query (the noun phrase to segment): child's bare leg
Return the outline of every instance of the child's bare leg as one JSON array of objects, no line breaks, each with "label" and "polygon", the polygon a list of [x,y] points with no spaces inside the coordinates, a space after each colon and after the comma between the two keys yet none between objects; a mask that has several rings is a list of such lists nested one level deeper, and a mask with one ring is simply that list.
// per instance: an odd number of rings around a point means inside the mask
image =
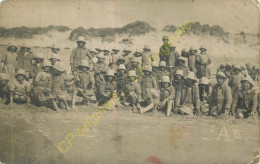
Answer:
[{"label": "child's bare leg", "polygon": [[61,103],[62,101],[65,105],[65,109],[68,110],[69,107],[66,99],[61,99]]},{"label": "child's bare leg", "polygon": [[53,98],[52,101],[51,100],[53,108],[55,111],[59,111],[58,105],[57,104],[55,100]]}]

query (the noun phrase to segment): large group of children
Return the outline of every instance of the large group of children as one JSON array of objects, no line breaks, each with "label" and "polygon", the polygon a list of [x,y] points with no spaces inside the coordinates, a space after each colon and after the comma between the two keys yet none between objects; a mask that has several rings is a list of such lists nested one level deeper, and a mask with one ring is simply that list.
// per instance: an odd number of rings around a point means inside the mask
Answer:
[{"label": "large group of children", "polygon": [[241,65],[221,64],[216,71],[216,77],[212,77],[209,67],[211,61],[206,48],[201,46],[199,54],[197,49],[191,48],[187,52],[184,48],[180,55],[175,49],[176,47],[170,43],[168,36],[163,36],[163,44],[160,48],[157,63],[156,58],[151,52],[149,46],[145,45],[143,51],[136,50],[133,54],[129,49],[123,50],[121,54],[119,49],[112,49],[111,53],[108,49],[100,49],[90,50],[85,47],[86,43],[83,37],[79,37],[77,41],[78,47],[73,49],[70,58],[71,73],[68,72],[62,60],[60,49],[56,45],[52,45],[50,54],[33,53],[28,45],[21,45],[19,52],[15,45],[9,45],[6,52],[1,55],[0,84],[0,103],[4,104],[15,103],[31,103],[38,106],[49,106],[56,111],[63,109],[69,110],[75,107],[76,100],[81,100],[78,105],[87,105],[90,103],[96,103],[101,106],[108,101],[114,93],[117,93],[121,107],[130,107],[131,112],[137,112],[141,113],[163,111],[167,117],[173,114],[190,115],[207,115],[216,117],[225,115],[234,116],[238,118],[244,118],[260,115],[260,96],[257,84],[260,79],[258,67],[249,65],[251,64]]}]

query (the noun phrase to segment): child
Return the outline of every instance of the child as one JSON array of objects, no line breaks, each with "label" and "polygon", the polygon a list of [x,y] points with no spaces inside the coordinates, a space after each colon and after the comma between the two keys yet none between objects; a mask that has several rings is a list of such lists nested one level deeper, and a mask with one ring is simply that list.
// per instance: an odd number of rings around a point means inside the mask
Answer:
[{"label": "child", "polygon": [[124,104],[125,100],[125,96],[126,84],[127,78],[125,65],[121,64],[123,65],[119,65],[118,68],[116,79],[117,83],[117,91],[120,96],[120,99]]},{"label": "child", "polygon": [[30,92],[30,87],[29,83],[24,79],[28,78],[26,76],[26,72],[24,70],[20,69],[21,70],[18,70],[15,77],[16,79],[13,83],[12,85],[13,89],[12,87],[13,92],[11,92],[11,103],[13,97],[14,102],[21,103],[25,103],[29,104],[30,100],[29,94]]},{"label": "child", "polygon": [[113,93],[116,92],[116,87],[117,85],[114,79],[115,78],[114,73],[114,71],[112,70],[108,70],[105,76],[105,81],[103,81],[103,82],[100,86],[98,92],[99,90],[98,99],[98,103],[99,105],[103,105],[106,101],[108,101],[113,97]]},{"label": "child", "polygon": [[232,101],[232,99],[231,88],[224,82],[229,78],[222,72],[218,72],[216,76],[217,82],[217,84],[213,87],[210,99],[209,108],[209,115],[211,115],[214,117],[216,117],[220,115],[225,115],[229,114]]},{"label": "child", "polygon": [[49,59],[52,65],[55,65],[56,62],[60,62],[61,60],[61,59],[60,55],[52,55]]},{"label": "child", "polygon": [[51,102],[52,106],[55,111],[57,111],[59,110],[56,102],[56,98],[54,94],[51,90],[52,84],[52,78],[51,74],[52,66],[50,62],[51,61],[46,60],[43,65],[42,68],[43,71],[39,73],[38,73],[33,82],[33,94],[32,101],[36,103],[38,102],[41,104],[46,104],[50,102]]},{"label": "child", "polygon": [[209,81],[207,77],[202,77],[199,81],[199,88],[200,104],[200,110],[202,114],[204,114],[208,113],[208,111],[209,103],[208,103],[210,96],[210,88]]},{"label": "child", "polygon": [[83,97],[83,101],[80,103],[84,104],[87,104],[90,99],[90,97],[94,95],[94,92],[93,92],[95,84],[94,76],[93,75],[91,71],[90,73],[90,69],[89,62],[86,60],[82,60],[78,67],[77,68],[78,72],[76,71],[74,75],[75,75],[75,84],[77,88],[76,94],[81,97]]},{"label": "child", "polygon": [[236,90],[236,91],[233,97],[233,100],[231,108],[231,115],[237,114],[236,115],[236,117],[241,118],[252,116],[255,116],[257,113],[257,95],[252,89],[254,86],[253,81],[250,77],[246,77],[241,80],[241,90]]},{"label": "child", "polygon": [[233,67],[233,73],[230,78],[229,83],[229,85],[231,89],[232,95],[234,95],[235,91],[239,90],[241,86],[241,83],[240,82],[242,78],[242,75],[240,74],[241,70],[240,66],[236,65]]},{"label": "child", "polygon": [[34,55],[33,59],[35,62],[30,69],[29,74],[29,79],[32,79],[36,77],[36,76],[41,70],[43,64],[44,58],[41,56],[43,55],[38,53]]},{"label": "child", "polygon": [[140,82],[140,84],[142,91],[142,95],[144,102],[147,106],[144,108],[140,110],[140,112],[141,114],[150,110],[155,106],[153,105],[157,102],[153,101],[157,99],[154,99],[159,96],[157,89],[158,85],[155,79],[151,74],[152,74],[152,67],[149,65],[145,65],[144,70],[143,68],[144,75]]},{"label": "child", "polygon": [[69,107],[67,101],[67,96],[68,98],[67,91],[65,86],[65,82],[64,82],[67,78],[65,72],[65,67],[63,63],[59,62],[58,62],[53,66],[52,77],[52,90],[53,92],[56,96],[59,104],[61,108],[66,108],[64,109],[69,110]]},{"label": "child", "polygon": [[10,92],[11,86],[9,82],[9,78],[7,74],[3,73],[0,73],[0,104],[3,103],[7,105],[10,101]]},{"label": "child", "polygon": [[179,108],[181,104],[184,100],[184,94],[185,96],[187,91],[186,82],[184,78],[183,71],[181,70],[177,70],[175,74],[174,73],[173,82],[172,80],[173,85],[175,88],[176,95],[175,97],[175,101],[174,101],[175,103],[173,111],[174,114],[178,114],[179,112]]},{"label": "child", "polygon": [[170,75],[168,71],[167,72],[166,63],[165,61],[161,61],[159,65],[158,78],[157,77],[158,81],[157,82],[161,81],[163,76],[169,76]]},{"label": "child", "polygon": [[[130,102],[130,106],[133,107],[134,112],[138,112],[136,111],[136,107],[139,111],[141,108],[140,104],[142,99],[141,96],[141,88],[139,84],[137,82],[137,78],[136,71],[129,71],[129,75],[128,78],[129,84],[128,82],[126,86],[127,90],[126,95],[126,100]],[[131,110],[130,112],[132,112]]]},{"label": "child", "polygon": [[166,107],[166,116],[169,117],[171,113],[173,102],[174,104],[175,93],[175,89],[171,84],[169,76],[162,76],[162,78],[160,82],[161,83],[160,98],[159,108],[161,109]]},{"label": "child", "polygon": [[2,71],[2,72],[7,74],[10,82],[13,82],[15,74],[15,70],[17,65],[17,55],[16,50],[17,52],[17,47],[13,45],[11,45],[7,48],[7,52],[3,54],[3,57],[2,55],[0,66],[2,66],[2,62],[3,63],[3,67],[1,67],[2,69],[0,72]]},{"label": "child", "polygon": [[[179,106],[179,110],[180,114],[186,114],[191,115],[195,114],[196,115],[200,115],[200,104],[199,93],[199,89],[196,83],[197,81],[194,72],[189,72],[186,78],[186,87],[187,87],[186,91],[184,95],[181,95],[181,93],[176,92],[176,106]],[[181,100],[183,96],[183,98],[185,99]],[[192,101],[189,101],[190,100]]]}]

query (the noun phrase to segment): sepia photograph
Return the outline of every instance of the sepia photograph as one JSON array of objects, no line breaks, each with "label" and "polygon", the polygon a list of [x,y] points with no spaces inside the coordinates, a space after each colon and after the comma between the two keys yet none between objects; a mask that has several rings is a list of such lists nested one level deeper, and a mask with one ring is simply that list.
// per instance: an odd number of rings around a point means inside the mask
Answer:
[{"label": "sepia photograph", "polygon": [[260,164],[260,0],[0,0],[0,164],[203,164]]}]

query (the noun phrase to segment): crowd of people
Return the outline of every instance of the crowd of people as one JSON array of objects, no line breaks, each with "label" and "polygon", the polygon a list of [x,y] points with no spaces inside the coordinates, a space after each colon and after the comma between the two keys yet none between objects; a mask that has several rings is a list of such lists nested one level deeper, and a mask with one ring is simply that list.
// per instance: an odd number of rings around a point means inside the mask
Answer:
[{"label": "crowd of people", "polygon": [[[226,115],[234,116],[238,118],[245,118],[260,115],[260,95],[255,85],[256,81],[260,81],[259,68],[250,64],[240,65],[221,64],[216,71],[216,77],[212,77],[209,67],[211,61],[206,48],[202,46],[198,50],[191,47],[188,51],[184,49],[179,53],[175,50],[175,46],[169,42],[168,36],[162,36],[163,43],[159,50],[159,54],[153,54],[149,46],[145,45],[142,51],[137,50],[134,52],[125,48],[121,53],[119,49],[112,49],[112,50],[96,48],[92,50],[87,49],[84,37],[79,37],[77,41],[77,47],[73,49],[70,58],[71,73],[67,72],[58,47],[53,45],[49,54],[33,53],[30,47],[26,45],[20,46],[20,50],[14,45],[9,45],[6,52],[1,55],[0,84],[0,103],[4,104],[15,103],[19,104],[24,103],[30,103],[40,106],[50,106],[53,110],[58,111],[62,109],[68,110],[75,105],[76,97],[80,97],[82,101],[77,103],[80,105],[87,105],[90,103],[96,103],[100,106],[107,102],[115,92],[117,94],[121,106],[130,107],[131,112],[145,113],[150,111],[154,112],[163,111],[167,117],[173,114],[190,115],[207,115],[216,117]],[[95,97],[95,102],[91,101]]]}]

